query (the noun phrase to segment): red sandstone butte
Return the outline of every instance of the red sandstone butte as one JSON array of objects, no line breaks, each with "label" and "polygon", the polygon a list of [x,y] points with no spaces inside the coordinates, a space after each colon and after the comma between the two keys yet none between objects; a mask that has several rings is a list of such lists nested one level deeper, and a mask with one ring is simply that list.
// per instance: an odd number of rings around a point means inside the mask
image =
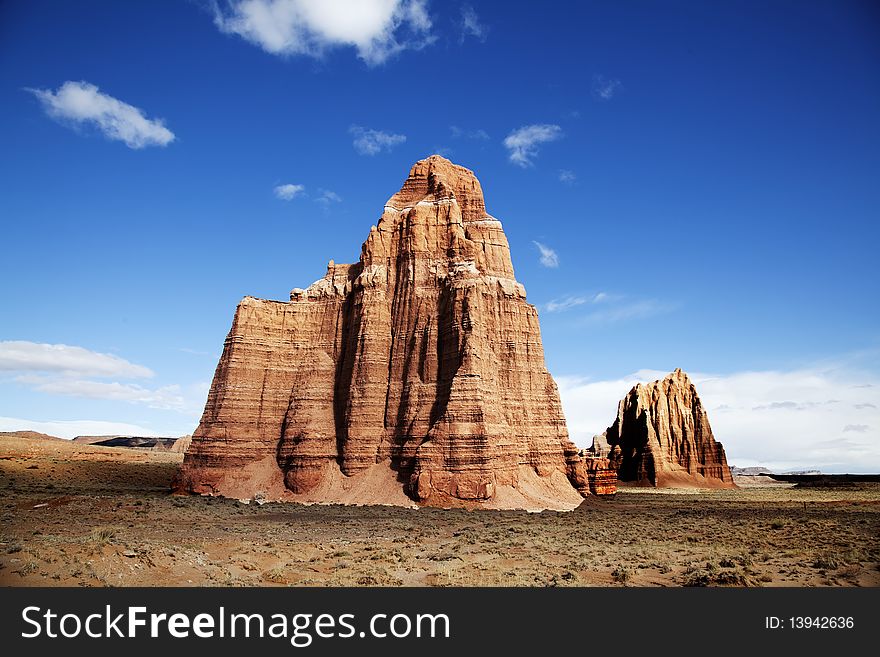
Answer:
[{"label": "red sandstone butte", "polygon": [[635,385],[619,404],[617,418],[603,435],[595,437],[593,447],[588,451],[597,456],[607,456],[621,483],[643,486],[670,487],[735,488],[722,445],[715,440],[706,412],[688,375],[679,368],[661,380]]},{"label": "red sandstone butte", "polygon": [[537,312],[516,280],[502,223],[487,213],[480,184],[471,171],[435,155],[414,164],[401,190],[389,199],[377,224],[371,228],[357,264],[329,264],[325,276],[305,289],[294,289],[286,303],[246,297],[237,308],[202,416],[176,484],[176,490],[233,497],[318,502],[542,509],[572,509],[590,492],[588,469],[569,438],[556,385],[545,366]]}]

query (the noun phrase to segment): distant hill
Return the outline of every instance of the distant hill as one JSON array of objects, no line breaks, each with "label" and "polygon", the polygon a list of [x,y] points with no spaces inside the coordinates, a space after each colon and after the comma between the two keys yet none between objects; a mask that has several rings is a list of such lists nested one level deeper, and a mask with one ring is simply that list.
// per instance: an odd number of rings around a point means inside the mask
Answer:
[{"label": "distant hill", "polygon": [[771,470],[764,467],[752,467],[740,468],[736,466],[730,466],[730,471],[733,476],[753,476],[771,474]]},{"label": "distant hill", "polygon": [[83,444],[94,444],[113,439],[126,437],[121,435],[81,435],[74,438],[71,442]]},{"label": "distant hill", "polygon": [[0,432],[0,438],[4,438],[8,437],[13,438],[24,438],[46,440],[64,440],[64,439],[54,436],[34,431],[24,430],[25,431]]},{"label": "distant hill", "polygon": [[106,447],[117,447],[139,449],[146,449],[156,451],[164,451],[185,452],[191,437],[187,436],[181,437],[168,437],[117,435],[88,436],[76,436],[72,441],[75,443]]}]

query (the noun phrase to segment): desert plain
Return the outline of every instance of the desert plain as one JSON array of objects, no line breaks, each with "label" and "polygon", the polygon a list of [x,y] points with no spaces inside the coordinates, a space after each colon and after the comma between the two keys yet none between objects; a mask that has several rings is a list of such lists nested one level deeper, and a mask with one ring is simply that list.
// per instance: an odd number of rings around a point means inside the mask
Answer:
[{"label": "desert plain", "polygon": [[880,484],[852,483],[839,486],[806,487],[762,481],[733,490],[689,490],[621,488],[616,496],[590,498],[571,512],[540,512],[243,502],[227,498],[171,495],[170,488],[183,454],[125,448],[97,447],[48,438],[8,434],[0,438],[0,585],[20,586],[880,586]]}]

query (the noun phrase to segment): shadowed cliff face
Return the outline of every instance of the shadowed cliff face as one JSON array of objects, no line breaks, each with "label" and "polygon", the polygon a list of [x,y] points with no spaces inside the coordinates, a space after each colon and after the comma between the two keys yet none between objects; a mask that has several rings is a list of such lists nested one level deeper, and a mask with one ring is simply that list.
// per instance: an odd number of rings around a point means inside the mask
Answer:
[{"label": "shadowed cliff face", "polygon": [[555,383],[546,371],[536,309],[525,301],[525,290],[515,279],[507,241],[500,222],[486,213],[481,187],[473,173],[437,155],[415,164],[401,190],[389,200],[363,246],[359,263],[352,265],[329,264],[326,275],[306,289],[293,289],[289,303],[245,298],[237,310],[198,430],[185,460],[179,488],[247,498],[258,492],[279,499],[445,505],[478,504],[502,508],[573,508],[588,491],[577,450],[570,443]]},{"label": "shadowed cliff face", "polygon": [[652,486],[734,487],[722,445],[715,441],[706,413],[694,387],[687,374],[678,369],[660,381],[635,386],[620,403],[616,420],[604,433],[604,446],[595,442],[593,450],[602,455],[608,450],[612,467],[616,469],[620,481]]}]

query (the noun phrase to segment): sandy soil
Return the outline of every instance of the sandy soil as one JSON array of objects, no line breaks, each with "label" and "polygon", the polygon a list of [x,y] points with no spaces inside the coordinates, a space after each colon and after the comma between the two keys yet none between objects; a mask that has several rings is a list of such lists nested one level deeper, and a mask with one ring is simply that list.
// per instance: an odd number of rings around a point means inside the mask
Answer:
[{"label": "sandy soil", "polygon": [[641,586],[721,585],[746,586],[880,586],[880,486],[872,484],[816,489],[777,485],[713,491],[625,489],[612,499],[591,499],[574,511],[538,513],[281,504],[255,505],[217,498],[175,497],[167,492],[182,455],[80,445],[32,437],[3,436],[0,441],[0,585],[130,586],[135,585],[254,586],[272,585]]}]

